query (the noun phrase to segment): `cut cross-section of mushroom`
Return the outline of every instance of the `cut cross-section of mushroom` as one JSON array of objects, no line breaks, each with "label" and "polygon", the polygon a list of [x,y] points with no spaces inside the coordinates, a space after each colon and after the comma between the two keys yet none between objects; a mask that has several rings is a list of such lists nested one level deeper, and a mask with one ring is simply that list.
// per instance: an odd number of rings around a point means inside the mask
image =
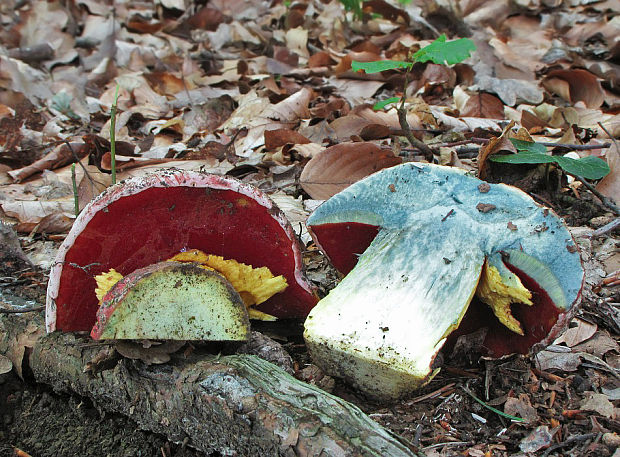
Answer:
[{"label": "cut cross-section of mushroom", "polygon": [[[495,357],[515,352],[522,353],[549,343],[565,324],[580,297],[584,273],[575,243],[561,219],[516,188],[499,184],[491,185],[468,176],[460,169],[424,164],[408,163],[381,171],[349,187],[321,205],[309,218],[308,225],[317,243],[346,276],[310,313],[305,324],[305,338],[313,359],[329,373],[344,378],[372,397],[392,399],[402,396],[429,381],[436,372],[436,356],[449,338],[487,327],[483,348],[487,355]],[[475,294],[488,305],[469,306]]]},{"label": "cut cross-section of mushroom", "polygon": [[204,269],[195,263],[160,262],[134,271],[113,285],[103,298],[102,304],[97,313],[97,321],[91,332],[93,339],[154,339],[177,340],[246,341],[250,331],[248,312],[239,294],[225,278],[217,272]]},{"label": "cut cross-section of mushroom", "polygon": [[256,267],[267,267],[274,276],[283,275],[289,287],[257,306],[257,310],[282,318],[305,317],[317,301],[314,289],[303,274],[300,245],[290,224],[284,215],[266,195],[257,188],[234,179],[205,173],[167,169],[143,177],[129,179],[110,188],[85,207],[61,246],[51,271],[47,294],[46,318],[48,331],[88,331],[93,326],[98,306],[95,276],[113,269],[123,276],[143,267],[166,260],[182,251],[194,249]]}]

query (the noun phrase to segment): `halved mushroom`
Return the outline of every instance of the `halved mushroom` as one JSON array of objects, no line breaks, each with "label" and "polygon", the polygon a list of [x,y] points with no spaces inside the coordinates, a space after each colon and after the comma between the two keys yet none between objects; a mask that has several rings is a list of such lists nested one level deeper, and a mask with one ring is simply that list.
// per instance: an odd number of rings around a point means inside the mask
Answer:
[{"label": "halved mushroom", "polygon": [[97,321],[91,332],[93,339],[146,339],[232,341],[246,341],[250,332],[248,313],[239,294],[223,276],[216,272],[202,268],[196,263],[160,262],[134,271],[114,284],[104,297],[97,313]]},{"label": "halved mushroom", "polygon": [[79,331],[90,330],[95,322],[98,300],[95,294],[95,276],[113,269],[124,276],[140,268],[166,260],[184,250],[195,249],[257,267],[266,267],[276,276],[283,275],[289,285],[286,289],[257,306],[258,310],[282,318],[305,317],[317,300],[313,287],[305,278],[302,269],[301,249],[291,226],[282,213],[268,197],[258,189],[235,179],[203,173],[170,169],[161,171],[139,178],[129,179],[110,188],[87,205],[75,222],[69,234],[61,246],[51,271],[47,294],[46,321],[48,330]]},{"label": "halved mushroom", "polygon": [[[378,172],[349,187],[322,204],[309,218],[308,224],[315,240],[345,277],[310,313],[305,324],[305,338],[312,358],[330,374],[343,378],[375,398],[392,399],[402,396],[430,381],[436,372],[435,358],[448,339],[487,327],[483,348],[488,356],[497,357],[514,352],[523,353],[549,343],[566,323],[580,298],[584,274],[576,244],[561,219],[518,189],[500,184],[489,184],[466,175],[463,170],[427,164],[408,163]],[[469,306],[475,294],[488,305]]]}]

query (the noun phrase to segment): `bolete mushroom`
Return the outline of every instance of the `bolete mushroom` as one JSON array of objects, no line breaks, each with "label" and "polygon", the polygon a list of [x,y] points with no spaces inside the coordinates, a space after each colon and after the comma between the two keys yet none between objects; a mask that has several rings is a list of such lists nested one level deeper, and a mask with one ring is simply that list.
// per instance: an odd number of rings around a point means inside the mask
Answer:
[{"label": "bolete mushroom", "polygon": [[133,178],[113,186],[97,197],[84,208],[60,248],[51,271],[47,294],[46,318],[47,330],[80,331],[90,330],[95,323],[99,303],[95,291],[95,276],[113,269],[124,276],[140,268],[169,259],[180,252],[194,249],[256,267],[268,267],[272,274],[285,276],[289,287],[257,306],[258,310],[282,318],[305,317],[317,300],[313,286],[306,280],[302,270],[301,250],[293,229],[283,214],[265,194],[255,187],[232,178],[197,172],[167,169],[139,178]]},{"label": "bolete mushroom", "polygon": [[[304,335],[313,360],[330,374],[344,378],[370,396],[382,399],[398,398],[427,383],[437,372],[436,357],[448,339],[487,327],[482,349],[488,356],[497,357],[511,353],[526,353],[549,343],[568,321],[580,298],[584,274],[576,244],[561,219],[518,189],[501,184],[489,184],[469,176],[461,169],[426,164],[407,163],[380,171],[354,184],[325,202],[308,218],[308,225],[316,242],[345,277],[311,312],[306,321]],[[475,294],[483,303],[470,304]]]},{"label": "bolete mushroom", "polygon": [[246,341],[250,332],[248,313],[239,294],[225,278],[217,272],[201,268],[198,263],[160,262],[134,271],[117,282],[112,287],[105,295],[97,312],[97,321],[91,332],[93,339],[161,339],[163,334],[168,339],[183,340]]}]

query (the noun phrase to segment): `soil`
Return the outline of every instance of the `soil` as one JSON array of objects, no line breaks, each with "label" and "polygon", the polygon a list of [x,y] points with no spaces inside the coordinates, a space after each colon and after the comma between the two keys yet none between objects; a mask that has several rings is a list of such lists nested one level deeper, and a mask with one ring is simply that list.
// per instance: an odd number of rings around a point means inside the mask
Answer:
[{"label": "soil", "polygon": [[0,383],[0,410],[3,411],[0,427],[0,455],[13,455],[15,447],[34,457],[58,456],[111,457],[185,457],[204,456],[204,454],[167,441],[165,437],[142,431],[131,419],[117,415],[111,415],[100,410],[87,399],[74,396],[56,394],[45,387],[20,380],[16,375],[12,374]]}]

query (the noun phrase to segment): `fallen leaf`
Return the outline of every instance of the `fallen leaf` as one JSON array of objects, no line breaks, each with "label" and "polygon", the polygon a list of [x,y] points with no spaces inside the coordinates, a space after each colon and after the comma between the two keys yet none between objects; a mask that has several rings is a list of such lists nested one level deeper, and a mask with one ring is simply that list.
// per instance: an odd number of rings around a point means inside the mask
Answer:
[{"label": "fallen leaf", "polygon": [[495,119],[504,119],[504,104],[496,97],[487,93],[480,93],[470,96],[461,112],[461,116],[468,117],[473,117]]},{"label": "fallen leaf", "polygon": [[620,149],[615,141],[605,156],[611,172],[601,180],[596,186],[597,191],[610,198],[615,198],[617,201],[620,194]]},{"label": "fallen leaf", "polygon": [[522,452],[529,453],[535,452],[548,447],[552,444],[554,433],[551,433],[548,426],[544,425],[536,428],[520,441],[519,447]]},{"label": "fallen leaf", "polygon": [[571,348],[582,342],[587,340],[595,334],[598,326],[578,318],[574,318],[569,327],[559,338],[553,342],[558,345],[564,343]]},{"label": "fallen leaf", "polygon": [[19,332],[16,337],[16,341],[12,342],[9,349],[4,354],[11,362],[16,373],[19,377],[23,379],[22,366],[23,368],[23,361],[26,351],[32,349],[38,340],[45,335],[45,329],[38,325],[33,321],[29,321]]},{"label": "fallen leaf", "polygon": [[610,419],[614,416],[614,407],[606,395],[593,392],[587,392],[585,398],[581,401],[580,405],[580,409],[587,411],[592,411]]},{"label": "fallen leaf", "polygon": [[508,397],[504,405],[504,413],[522,418],[529,423],[535,423],[538,419],[538,415],[535,408],[531,404],[529,397],[525,394],[521,394],[518,398]]},{"label": "fallen leaf", "polygon": [[[73,198],[69,197],[61,201],[7,201],[0,203],[0,207],[8,216],[16,218],[19,222],[15,228],[19,232],[29,233],[39,224],[47,220],[48,226],[52,221],[48,218],[53,215],[57,215],[68,220],[74,218],[74,205]],[[66,227],[66,223],[63,222],[60,232],[64,231],[62,227]],[[53,233],[58,233],[55,229]]]},{"label": "fallen leaf", "polygon": [[585,341],[572,347],[574,352],[583,352],[592,354],[598,357],[603,357],[607,352],[611,351],[620,352],[620,346],[606,331],[598,330],[592,337]]},{"label": "fallen leaf", "polygon": [[11,371],[13,367],[13,364],[10,359],[5,356],[0,354],[0,375],[6,374],[7,373]]},{"label": "fallen leaf", "polygon": [[31,164],[25,167],[7,172],[15,182],[20,182],[29,177],[44,170],[50,170],[61,167],[69,163],[75,162],[85,157],[89,152],[88,146],[84,143],[76,143],[62,144],[58,146],[42,158]]},{"label": "fallen leaf", "polygon": [[402,163],[402,159],[396,156],[390,151],[383,150],[373,143],[341,143],[323,150],[311,159],[303,170],[299,180],[302,187],[313,199],[324,200],[328,198],[357,181],[381,169],[393,166]]},{"label": "fallen leaf", "polygon": [[561,370],[567,372],[572,372],[577,370],[581,363],[581,356],[577,353],[563,351],[559,352],[548,350],[543,350],[535,355],[535,361],[538,368],[543,371],[546,371],[554,369]]},{"label": "fallen leaf", "polygon": [[574,69],[570,70],[554,70],[548,73],[542,83],[544,87],[560,96],[572,104],[582,101],[589,108],[598,108],[603,104],[605,97],[602,87],[597,77],[588,71],[583,69]]},{"label": "fallen leaf", "polygon": [[265,136],[265,147],[268,149],[274,149],[285,145],[286,144],[305,144],[310,143],[309,139],[297,132],[289,129],[277,129],[273,130],[266,130],[264,134]]},{"label": "fallen leaf", "polygon": [[342,79],[331,77],[328,81],[329,84],[335,87],[335,92],[346,100],[352,106],[356,106],[371,101],[375,94],[385,83],[381,81],[370,81],[347,79]]}]

